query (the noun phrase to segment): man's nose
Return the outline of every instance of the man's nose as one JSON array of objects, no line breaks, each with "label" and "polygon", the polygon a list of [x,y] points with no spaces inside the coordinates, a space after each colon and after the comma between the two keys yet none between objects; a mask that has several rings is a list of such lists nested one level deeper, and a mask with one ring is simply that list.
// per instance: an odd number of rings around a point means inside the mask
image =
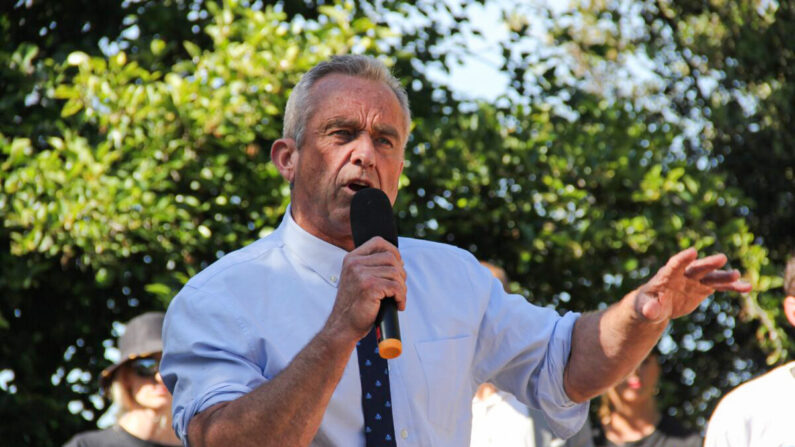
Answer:
[{"label": "man's nose", "polygon": [[353,142],[354,146],[351,156],[351,162],[356,165],[365,168],[369,168],[375,166],[375,146],[371,136],[366,132],[359,132],[356,139]]}]

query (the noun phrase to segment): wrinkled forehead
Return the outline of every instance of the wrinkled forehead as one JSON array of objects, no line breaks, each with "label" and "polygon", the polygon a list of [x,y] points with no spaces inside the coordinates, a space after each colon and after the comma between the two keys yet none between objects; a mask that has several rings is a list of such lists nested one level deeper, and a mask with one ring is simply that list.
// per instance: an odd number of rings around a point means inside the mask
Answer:
[{"label": "wrinkled forehead", "polygon": [[[345,105],[362,104],[377,105],[384,111],[390,111],[386,115],[394,113],[399,117],[392,127],[400,131],[404,145],[410,130],[410,117],[407,110],[401,102],[396,92],[385,82],[368,78],[337,73],[332,73],[317,80],[308,91],[307,120],[311,121],[318,112],[322,112],[324,108],[340,108]],[[347,118],[356,118],[351,115]]]}]

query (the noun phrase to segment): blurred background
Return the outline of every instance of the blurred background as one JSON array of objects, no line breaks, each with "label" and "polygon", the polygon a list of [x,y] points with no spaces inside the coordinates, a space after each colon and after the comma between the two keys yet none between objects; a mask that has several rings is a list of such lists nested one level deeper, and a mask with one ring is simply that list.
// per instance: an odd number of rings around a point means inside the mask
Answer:
[{"label": "blurred background", "polygon": [[666,411],[700,430],[722,394],[742,381],[793,357],[795,338],[781,316],[781,275],[787,254],[795,248],[795,6],[789,1],[604,0],[559,2],[527,1],[369,1],[7,0],[0,11],[0,399],[0,437],[5,445],[59,446],[78,431],[113,423],[113,413],[97,390],[99,372],[118,357],[112,341],[123,329],[121,323],[147,310],[163,309],[188,278],[225,254],[273,231],[288,204],[289,190],[269,160],[270,143],[281,135],[282,113],[289,91],[306,69],[335,53],[367,53],[386,60],[409,91],[414,118],[396,210],[400,234],[452,243],[506,269],[512,290],[536,304],[577,311],[606,307],[640,284],[677,250],[693,245],[703,253],[722,251],[756,288],[745,296],[716,293],[687,318],[673,322],[660,344],[663,374],[659,399]]}]

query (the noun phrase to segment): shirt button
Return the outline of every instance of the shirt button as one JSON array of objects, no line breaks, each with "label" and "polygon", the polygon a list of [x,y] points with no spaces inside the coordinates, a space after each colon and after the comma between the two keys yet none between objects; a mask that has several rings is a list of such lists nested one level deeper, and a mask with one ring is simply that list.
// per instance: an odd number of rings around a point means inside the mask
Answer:
[{"label": "shirt button", "polygon": [[400,435],[402,439],[407,439],[408,437],[408,431],[406,429],[402,429],[400,432]]},{"label": "shirt button", "polygon": [[331,275],[330,278],[329,278],[332,283],[336,283],[338,279],[339,278],[335,275]]}]

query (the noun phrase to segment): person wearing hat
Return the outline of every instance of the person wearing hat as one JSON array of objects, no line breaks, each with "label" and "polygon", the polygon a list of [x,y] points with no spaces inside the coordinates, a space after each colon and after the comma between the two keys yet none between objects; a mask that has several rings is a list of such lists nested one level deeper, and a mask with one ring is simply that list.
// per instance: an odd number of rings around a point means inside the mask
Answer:
[{"label": "person wearing hat", "polygon": [[102,371],[100,385],[103,391],[120,409],[116,424],[107,429],[91,431],[78,434],[65,444],[65,447],[151,447],[181,445],[171,426],[171,408],[172,398],[163,383],[159,373],[159,364],[163,347],[161,335],[164,313],[160,312],[148,312],[134,318],[127,323],[124,334],[119,338],[118,347],[121,353],[120,361]]}]

